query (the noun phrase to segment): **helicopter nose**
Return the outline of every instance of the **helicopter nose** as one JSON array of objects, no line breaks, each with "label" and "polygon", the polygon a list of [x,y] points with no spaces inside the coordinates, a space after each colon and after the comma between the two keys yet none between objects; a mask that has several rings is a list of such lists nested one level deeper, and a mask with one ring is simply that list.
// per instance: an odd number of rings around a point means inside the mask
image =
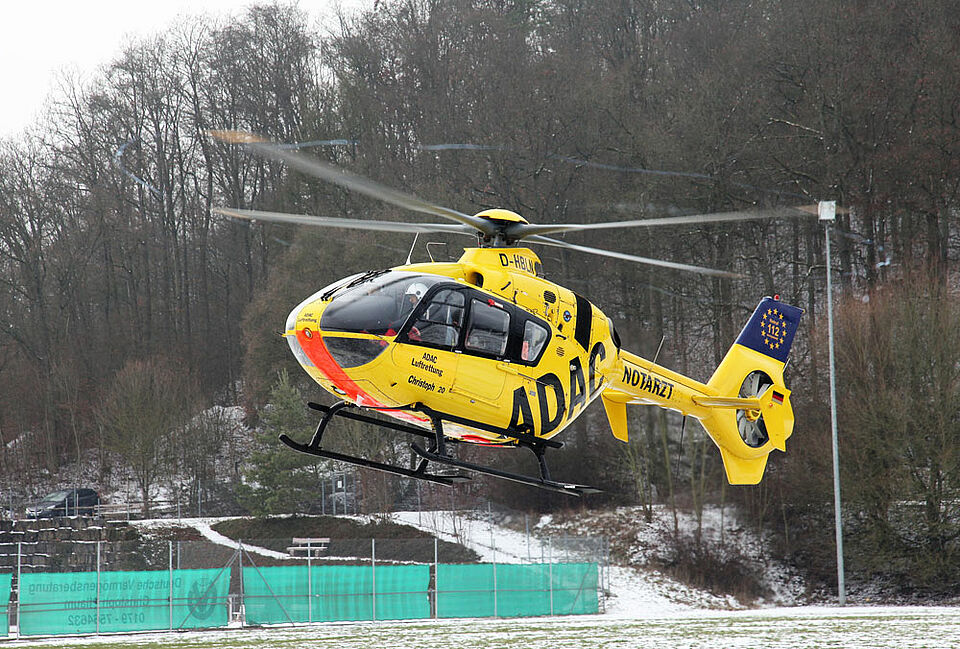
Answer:
[{"label": "helicopter nose", "polygon": [[287,317],[284,336],[292,352],[300,364],[306,367],[316,367],[315,363],[313,362],[303,348],[298,338],[298,333],[296,327],[298,318],[305,305],[301,304],[294,308]]}]

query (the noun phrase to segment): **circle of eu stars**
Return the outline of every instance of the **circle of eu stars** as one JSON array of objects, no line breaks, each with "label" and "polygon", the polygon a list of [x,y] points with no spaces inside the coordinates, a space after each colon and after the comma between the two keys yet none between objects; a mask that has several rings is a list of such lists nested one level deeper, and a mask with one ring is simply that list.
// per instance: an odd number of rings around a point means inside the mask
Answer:
[{"label": "circle of eu stars", "polygon": [[[785,341],[784,337],[786,324],[783,314],[776,308],[766,309],[761,321],[760,328],[763,341],[771,350],[777,350]],[[778,336],[774,331],[780,332]],[[775,329],[773,325],[777,325]]]}]

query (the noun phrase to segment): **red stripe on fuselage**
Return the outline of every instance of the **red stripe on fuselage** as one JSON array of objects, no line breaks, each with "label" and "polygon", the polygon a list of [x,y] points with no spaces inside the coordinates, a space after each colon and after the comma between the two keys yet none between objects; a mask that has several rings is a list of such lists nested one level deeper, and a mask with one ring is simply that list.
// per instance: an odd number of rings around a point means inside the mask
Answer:
[{"label": "red stripe on fuselage", "polygon": [[334,360],[322,341],[322,337],[318,332],[312,331],[310,336],[305,335],[303,329],[298,329],[295,334],[301,347],[316,367],[342,391],[348,399],[363,407],[377,408],[389,416],[411,423],[422,425],[429,422],[424,419],[406,411],[386,410],[386,406],[361,388],[347,374]]}]

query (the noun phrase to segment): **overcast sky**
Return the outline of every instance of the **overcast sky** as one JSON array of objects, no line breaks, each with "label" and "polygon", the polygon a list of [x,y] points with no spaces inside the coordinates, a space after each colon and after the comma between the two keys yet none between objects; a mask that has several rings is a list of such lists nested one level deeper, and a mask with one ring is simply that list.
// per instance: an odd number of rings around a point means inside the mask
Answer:
[{"label": "overcast sky", "polygon": [[[2,93],[0,104],[0,139],[15,136],[37,120],[50,93],[56,88],[57,80],[66,71],[88,76],[117,56],[129,41],[163,31],[180,17],[204,14],[238,16],[248,6],[255,3],[250,0],[139,0],[71,0],[15,0],[4,4],[0,28],[0,86]],[[331,15],[339,3],[345,7],[370,5],[373,1],[349,0],[301,0],[298,5],[318,20]]]}]

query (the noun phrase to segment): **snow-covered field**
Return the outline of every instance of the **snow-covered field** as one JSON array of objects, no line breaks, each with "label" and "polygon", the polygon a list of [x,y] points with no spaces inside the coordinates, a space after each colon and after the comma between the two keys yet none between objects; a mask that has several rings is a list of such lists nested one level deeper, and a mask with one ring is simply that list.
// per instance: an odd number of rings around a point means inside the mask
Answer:
[{"label": "snow-covered field", "polygon": [[918,648],[943,649],[960,645],[960,610],[953,608],[850,608],[844,609],[807,607],[791,609],[768,609],[760,611],[721,612],[687,611],[668,616],[625,618],[606,615],[558,618],[440,620],[428,622],[331,623],[290,628],[248,629],[106,637],[60,638],[35,641],[11,641],[4,646],[79,647],[205,649],[252,647],[263,648],[302,649],[330,646],[339,649],[401,648],[462,649],[512,648],[537,649],[632,648],[654,649],[695,648],[725,648],[801,649],[830,647],[892,649]]}]

